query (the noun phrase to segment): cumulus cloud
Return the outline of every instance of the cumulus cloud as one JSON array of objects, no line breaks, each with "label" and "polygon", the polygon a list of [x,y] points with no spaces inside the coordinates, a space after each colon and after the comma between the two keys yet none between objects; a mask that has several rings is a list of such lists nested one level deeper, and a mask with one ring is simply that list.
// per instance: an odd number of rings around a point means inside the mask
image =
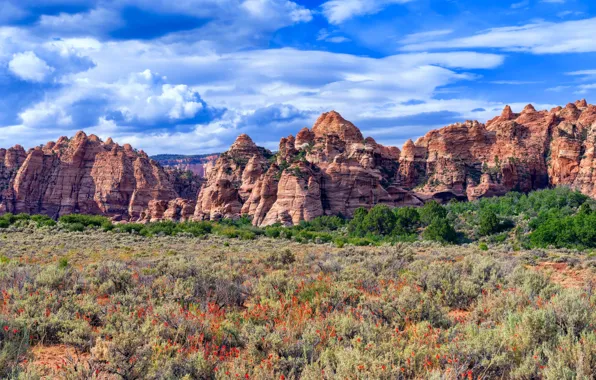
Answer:
[{"label": "cumulus cloud", "polygon": [[308,22],[312,20],[312,16],[311,11],[291,1],[283,0],[246,0],[242,3],[242,7],[248,11],[250,15],[259,19],[268,20],[279,17],[279,15],[286,15],[293,22]]},{"label": "cumulus cloud", "polygon": [[24,125],[30,127],[40,127],[53,126],[57,125],[62,127],[66,127],[72,125],[72,117],[66,113],[66,111],[58,105],[51,102],[44,101],[35,105],[19,114],[20,117]]},{"label": "cumulus cloud", "polygon": [[331,0],[322,4],[323,13],[331,24],[340,24],[348,20],[357,16],[376,14],[386,7],[393,4],[405,4],[414,0]]},{"label": "cumulus cloud", "polygon": [[45,61],[41,59],[32,51],[26,51],[28,52],[14,54],[11,61],[8,64],[9,69],[13,74],[26,81],[41,82],[54,71],[54,68],[48,65]]},{"label": "cumulus cloud", "polygon": [[167,125],[186,124],[198,124],[213,121],[222,111],[208,106],[201,98],[198,92],[182,84],[174,85],[167,83],[167,78],[147,70],[133,74],[124,82],[120,81],[109,86],[114,97],[107,109],[108,119],[122,125],[142,125],[146,127],[163,127]]},{"label": "cumulus cloud", "polygon": [[[20,120],[25,127],[33,128],[45,125],[58,125],[62,128],[89,129],[102,136],[111,135],[151,152],[165,152],[169,149],[156,136],[172,136],[188,152],[206,152],[225,149],[238,133],[247,132],[259,142],[275,148],[274,140],[311,124],[320,112],[336,109],[354,120],[372,114],[387,118],[406,116],[412,112],[420,112],[419,106],[412,108],[407,102],[414,98],[428,103],[438,88],[455,82],[473,80],[477,75],[466,71],[499,67],[505,58],[499,55],[468,52],[425,53],[400,54],[383,58],[374,58],[319,51],[307,51],[288,48],[221,53],[205,50],[189,51],[189,46],[137,41],[119,41],[103,42],[92,39],[68,38],[53,42],[52,51],[67,56],[82,57],[94,63],[92,67],[63,75],[60,81],[62,87],[47,92],[42,102],[35,103],[20,113]],[[464,111],[485,106],[481,101],[455,109]]]},{"label": "cumulus cloud", "polygon": [[502,49],[508,51],[526,52],[536,54],[548,54],[596,52],[596,39],[592,38],[596,30],[596,18],[555,23],[551,22],[540,22],[518,26],[493,28],[472,36],[451,39],[443,41],[432,41],[405,45],[402,49],[406,51],[417,51],[461,48],[466,49],[477,48],[482,49],[491,48]]},{"label": "cumulus cloud", "polygon": [[[12,98],[23,98],[23,94],[37,91],[35,97],[19,102],[4,100],[15,116],[0,120],[0,142],[37,144],[82,129],[105,138],[110,136],[122,143],[129,143],[150,153],[207,153],[225,150],[239,133],[249,133],[257,143],[275,149],[280,138],[311,124],[321,112],[335,109],[382,143],[399,145],[407,138],[423,134],[426,130],[468,118],[488,119],[505,105],[477,98],[474,90],[445,95],[455,86],[471,85],[490,70],[503,65],[505,55],[470,51],[422,52],[418,50],[384,55],[354,48],[362,38],[353,34],[342,23],[359,16],[375,14],[392,4],[405,4],[408,0],[328,0],[322,7],[323,15],[334,25],[328,25],[318,16],[311,25],[298,27],[294,25],[313,21],[314,13],[297,1],[283,0],[117,0],[109,2],[98,1],[76,12],[54,12],[43,15],[26,27],[0,28],[0,79],[9,78]],[[16,54],[32,54],[49,68],[41,81],[25,81],[8,67]],[[408,34],[399,43],[411,46],[436,42],[440,39],[455,40],[452,29],[438,29]],[[294,26],[310,38],[309,43],[300,40],[285,49],[283,28]],[[154,33],[144,33],[131,18],[136,14],[147,18],[143,22],[158,16],[161,23]],[[316,40],[340,44],[327,46],[333,51],[312,50]],[[22,9],[27,10],[26,2],[35,5],[33,0],[22,0]],[[180,25],[171,25],[170,20],[182,20]],[[399,40],[397,32],[390,41]]]}]

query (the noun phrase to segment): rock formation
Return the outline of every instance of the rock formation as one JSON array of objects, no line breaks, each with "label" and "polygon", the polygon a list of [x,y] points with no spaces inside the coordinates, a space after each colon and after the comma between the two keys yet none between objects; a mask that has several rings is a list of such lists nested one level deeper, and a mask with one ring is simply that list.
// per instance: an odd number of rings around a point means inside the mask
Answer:
[{"label": "rock formation", "polygon": [[[407,205],[420,205],[431,199],[445,202],[452,199],[471,200],[482,197],[502,195],[512,190],[525,192],[557,185],[570,186],[596,198],[595,179],[596,107],[583,100],[549,111],[538,111],[530,104],[517,114],[507,105],[501,115],[484,124],[476,121],[467,121],[429,132],[415,142],[408,140],[402,150],[377,144],[372,138],[364,138],[358,128],[335,112],[324,113],[310,130],[305,128],[294,137],[290,136],[281,140],[278,152],[269,163],[248,137],[243,135],[234,144],[231,150],[220,158],[199,197],[195,219],[215,219],[249,214],[256,225],[293,224],[323,215],[338,215],[351,216],[357,207],[370,207],[379,203],[397,207]],[[235,161],[229,157],[242,157]]]},{"label": "rock formation", "polygon": [[42,147],[37,147],[26,152],[19,146],[6,150],[1,150],[0,155],[4,158],[0,164],[0,207],[3,212],[22,213],[41,213],[56,217],[71,213],[101,214],[127,220],[134,220],[140,217],[151,201],[176,199],[177,194],[165,171],[142,151],[136,151],[129,145],[120,146],[109,139],[104,143],[96,136],[79,132],[71,139],[62,136],[57,142],[51,142]]},{"label": "rock formation", "polygon": [[379,202],[393,206],[420,205],[424,202],[416,195],[401,187],[398,174],[400,151],[396,148],[389,148],[378,144],[371,138],[364,139],[359,129],[335,112],[322,114],[315,124],[312,130],[304,129],[298,133],[297,137],[290,136],[281,140],[277,154],[269,158],[245,135],[240,136],[229,151],[221,155],[199,196],[195,215],[196,219],[218,219],[224,217],[236,217],[242,214],[249,214],[256,225],[268,225],[276,223],[293,224],[324,215],[338,215],[351,216],[358,207],[369,207]]},{"label": "rock formation", "polygon": [[517,114],[507,105],[500,115],[485,124],[475,121],[454,124],[428,133],[416,141],[408,140],[401,149],[382,146],[370,138],[365,138],[357,127],[333,111],[322,115],[311,129],[303,128],[297,135],[281,139],[277,154],[259,147],[246,135],[240,135],[228,151],[220,155],[205,179],[181,170],[163,168],[141,151],[136,151],[128,145],[120,146],[109,139],[105,142],[80,132],[72,139],[63,138],[27,152],[20,146],[0,151],[0,212],[43,213],[55,217],[69,213],[103,214],[119,220],[148,222],[162,220],[214,220],[250,215],[255,225],[294,224],[324,215],[352,216],[356,208],[384,204],[394,207],[410,205],[418,206],[431,199],[445,202],[452,199],[467,200],[500,195],[512,190],[525,192],[552,186],[569,186],[596,198],[596,107],[583,100],[547,111],[538,111],[530,104]]}]

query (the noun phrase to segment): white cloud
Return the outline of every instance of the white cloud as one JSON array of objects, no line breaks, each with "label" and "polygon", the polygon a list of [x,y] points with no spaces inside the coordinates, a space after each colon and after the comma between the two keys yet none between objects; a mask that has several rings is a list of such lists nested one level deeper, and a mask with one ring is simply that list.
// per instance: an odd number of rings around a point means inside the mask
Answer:
[{"label": "white cloud", "polygon": [[349,42],[352,40],[344,36],[338,35],[332,35],[336,32],[330,32],[326,29],[321,29],[318,34],[317,39],[319,41],[324,41],[334,43],[342,43]]},{"label": "white cloud", "polygon": [[529,5],[529,0],[523,0],[523,1],[515,3],[512,4],[511,7],[513,9],[525,8],[526,7]]},{"label": "white cloud", "polygon": [[596,32],[596,18],[562,22],[558,23],[542,22],[520,26],[503,27],[490,29],[473,36],[452,39],[444,41],[432,41],[407,45],[403,47],[403,51],[419,51],[452,48],[461,48],[465,49],[476,48],[496,48],[508,51],[527,52],[535,54],[546,54],[596,52],[596,39],[592,37]]},{"label": "white cloud", "polygon": [[403,4],[414,0],[331,0],[322,4],[323,13],[331,24],[340,24],[348,20],[357,16],[376,14],[386,7],[393,4]]},{"label": "white cloud", "polygon": [[596,75],[596,69],[591,69],[593,70],[584,70],[569,72],[566,73],[566,75],[577,76],[591,76]]},{"label": "white cloud", "polygon": [[227,51],[263,45],[268,41],[267,37],[281,28],[300,23],[310,22],[313,16],[311,10],[290,0],[179,0],[175,1],[165,0],[118,0],[99,2],[97,6],[86,12],[70,14],[42,15],[38,23],[30,27],[36,34],[51,38],[60,38],[80,36],[88,36],[103,40],[109,40],[114,32],[132,32],[138,39],[145,34],[143,30],[131,30],[126,20],[121,14],[122,9],[132,6],[151,13],[159,13],[165,15],[183,15],[189,18],[196,18],[196,27],[181,31],[163,31],[164,35],[151,36],[164,40],[168,43],[181,43],[192,45],[199,42],[211,49]]},{"label": "white cloud", "polygon": [[[240,131],[250,133],[258,143],[270,141],[273,128],[276,136],[286,135],[312,123],[318,113],[334,109],[352,119],[378,112],[386,117],[404,116],[419,110],[398,104],[413,99],[421,99],[440,107],[431,101],[437,89],[455,82],[475,79],[478,75],[465,72],[470,69],[490,69],[502,64],[504,56],[470,52],[427,53],[400,54],[383,58],[373,58],[319,51],[307,51],[288,48],[282,49],[254,50],[221,54],[176,43],[129,41],[102,42],[90,39],[63,39],[54,46],[55,51],[84,56],[97,64],[91,70],[63,76],[60,82],[66,87],[46,94],[44,101],[21,112],[22,123],[27,129],[43,125],[59,125],[63,128],[103,131],[122,142],[129,142],[151,153],[172,151],[173,146],[163,145],[163,136],[170,136],[179,146],[181,152],[204,152],[224,150]],[[228,109],[222,118],[205,125],[188,125],[187,120],[205,111],[206,104],[217,109]],[[278,108],[281,121],[267,128],[250,116],[275,104],[285,105]],[[176,131],[176,123],[184,123],[184,131],[170,132],[154,129],[163,124]],[[285,122],[283,111],[291,105],[297,118]],[[149,129],[139,130],[138,125],[147,125]],[[474,102],[474,108],[480,107],[483,102]],[[116,116],[102,110],[119,112]],[[466,108],[463,102],[456,111]],[[85,113],[95,118],[85,119]],[[87,104],[81,109],[77,104]]]},{"label": "white cloud", "polygon": [[579,16],[584,14],[584,12],[578,11],[572,11],[568,10],[566,11],[562,11],[557,13],[557,16],[561,18],[564,18],[568,16]]},{"label": "white cloud", "polygon": [[311,11],[291,1],[283,0],[246,0],[242,3],[242,7],[248,11],[250,15],[258,19],[269,20],[280,14],[286,14],[292,22],[308,22],[312,20],[312,16]]},{"label": "white cloud", "polygon": [[118,98],[114,100],[115,109],[122,113],[126,122],[137,120],[152,121],[162,119],[165,115],[171,120],[179,120],[190,119],[196,116],[204,107],[197,97],[196,93],[186,85],[173,85],[165,83],[165,78],[155,74],[148,70],[139,73],[133,74],[124,82],[118,82],[112,85],[113,94]]},{"label": "white cloud", "polygon": [[500,80],[496,81],[491,81],[490,83],[502,85],[525,85],[542,83],[543,82],[535,81],[529,81],[511,80]]},{"label": "white cloud", "polygon": [[410,34],[406,35],[400,42],[402,44],[409,44],[422,42],[432,40],[438,37],[445,36],[453,33],[453,30],[449,29],[442,29],[440,30],[435,30],[429,31]]},{"label": "white cloud", "polygon": [[103,8],[98,8],[82,13],[73,13],[75,14],[62,13],[55,15],[42,15],[38,23],[38,32],[51,34],[56,33],[62,37],[72,35],[100,35],[107,30],[111,30],[124,25],[124,21],[120,17],[119,13],[115,10]]},{"label": "white cloud", "polygon": [[577,94],[584,94],[594,91],[592,90],[596,90],[596,83],[591,83],[593,84],[585,84],[578,86],[576,91],[574,92]]},{"label": "white cloud", "polygon": [[36,128],[37,127],[42,127],[55,126],[66,127],[72,125],[72,117],[66,113],[66,112],[60,105],[55,103],[52,101],[45,101],[35,105],[19,114],[22,121],[25,126]]},{"label": "white cloud", "polygon": [[563,86],[559,86],[548,88],[547,87],[546,91],[551,92],[561,92],[565,90],[570,88],[572,86],[561,85]]},{"label": "white cloud", "polygon": [[32,51],[26,51],[28,52],[14,54],[8,65],[10,71],[23,80],[35,82],[41,82],[55,70],[41,59]]}]

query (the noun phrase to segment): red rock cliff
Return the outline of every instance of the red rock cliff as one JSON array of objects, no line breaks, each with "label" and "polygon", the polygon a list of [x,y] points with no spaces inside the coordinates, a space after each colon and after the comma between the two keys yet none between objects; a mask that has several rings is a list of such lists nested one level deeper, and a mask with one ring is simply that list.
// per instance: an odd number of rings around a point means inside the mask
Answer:
[{"label": "red rock cliff", "polygon": [[357,207],[369,207],[379,203],[392,206],[419,205],[430,199],[445,201],[452,199],[471,200],[482,197],[501,195],[512,190],[527,191],[560,185],[570,186],[596,198],[595,179],[596,107],[583,100],[547,111],[538,111],[530,104],[517,114],[507,105],[501,115],[484,124],[476,121],[455,124],[428,133],[416,141],[407,141],[402,150],[377,144],[372,138],[364,138],[358,128],[334,111],[321,115],[311,130],[305,128],[295,137],[281,139],[279,150],[273,159],[267,160],[247,136],[241,136],[228,153],[218,161],[199,198],[195,219],[215,219],[249,214],[257,226],[276,223],[293,224],[323,215],[338,215],[351,216]]},{"label": "red rock cliff", "polygon": [[255,225],[294,224],[323,215],[351,216],[358,207],[371,207],[378,203],[392,206],[419,205],[430,199],[445,201],[452,199],[471,200],[483,197],[501,195],[512,190],[525,192],[552,186],[569,186],[596,198],[596,107],[583,100],[547,111],[538,111],[530,104],[517,114],[508,105],[500,115],[485,124],[475,121],[454,124],[428,133],[416,141],[409,140],[401,149],[382,146],[370,138],[364,138],[358,128],[334,111],[323,114],[311,129],[304,128],[297,135],[281,139],[278,152],[274,154],[257,146],[248,135],[240,135],[228,152],[221,155],[204,181],[186,172],[176,170],[165,172],[160,165],[128,145],[120,146],[109,140],[105,142],[80,132],[72,139],[64,138],[27,152],[20,146],[0,151],[0,211],[11,212],[45,213],[54,217],[73,212],[108,215],[129,220],[155,221],[164,219],[183,220],[213,220],[250,215]]},{"label": "red rock cliff", "polygon": [[173,200],[178,196],[169,178],[162,168],[141,151],[136,151],[129,145],[120,146],[109,139],[104,143],[96,136],[79,132],[72,138],[61,137],[57,142],[51,142],[42,147],[37,147],[26,152],[19,146],[6,150],[0,150],[0,166],[1,206],[2,211],[16,213],[41,213],[56,217],[71,213],[101,214],[131,220],[139,219],[151,200]]}]

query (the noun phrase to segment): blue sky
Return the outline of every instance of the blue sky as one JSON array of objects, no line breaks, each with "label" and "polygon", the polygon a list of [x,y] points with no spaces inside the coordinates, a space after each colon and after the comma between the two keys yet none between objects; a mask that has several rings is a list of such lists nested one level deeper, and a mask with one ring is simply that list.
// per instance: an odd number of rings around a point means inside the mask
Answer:
[{"label": "blue sky", "polygon": [[499,113],[505,104],[511,104],[515,112],[530,102],[538,108],[549,108],[582,98],[592,98],[596,89],[596,2],[585,0],[532,0],[512,1],[462,0],[157,0],[0,0],[0,146],[19,144],[29,147],[81,130],[141,148],[150,153],[203,153],[224,151],[239,133],[249,133],[258,144],[275,149],[280,137],[295,133],[304,126],[310,127],[320,113],[335,109],[380,143],[399,146],[433,128],[468,119],[484,121]]}]

